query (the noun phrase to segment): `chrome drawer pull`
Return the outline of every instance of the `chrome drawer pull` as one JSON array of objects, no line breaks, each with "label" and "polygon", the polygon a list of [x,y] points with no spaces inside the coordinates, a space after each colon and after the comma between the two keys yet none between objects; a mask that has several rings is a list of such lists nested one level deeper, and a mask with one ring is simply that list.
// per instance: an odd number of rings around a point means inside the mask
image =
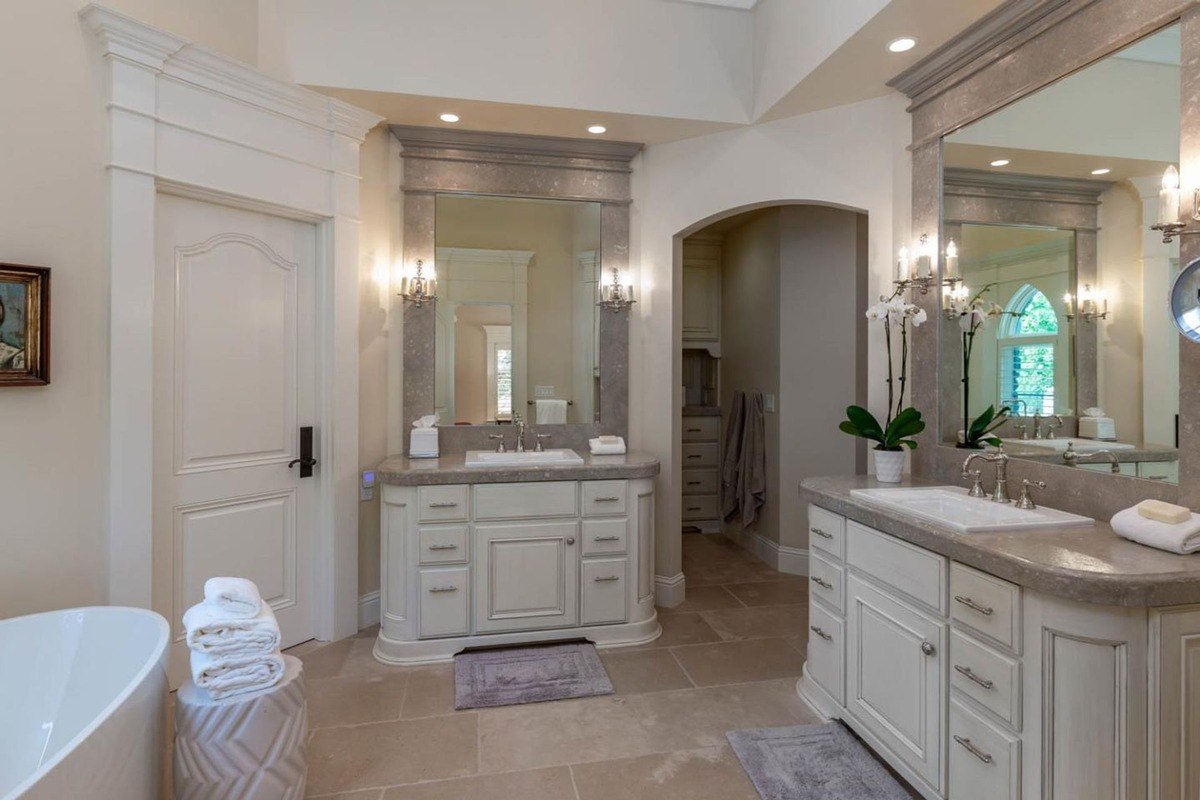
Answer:
[{"label": "chrome drawer pull", "polygon": [[458,506],[458,502],[434,502],[429,504],[429,508],[433,509],[448,508],[453,508]]},{"label": "chrome drawer pull", "polygon": [[596,497],[593,502],[618,502],[621,498],[617,496],[606,496],[602,497]]},{"label": "chrome drawer pull", "polygon": [[821,537],[828,539],[832,539],[834,537],[832,535],[818,528],[811,528],[811,532]]},{"label": "chrome drawer pull", "polygon": [[833,637],[829,634],[823,631],[820,627],[814,626],[810,626],[810,630],[826,641],[832,641]]},{"label": "chrome drawer pull", "polygon": [[954,669],[968,679],[982,687],[989,690],[994,687],[994,681],[980,677],[970,668],[959,665],[954,665]]},{"label": "chrome drawer pull", "polygon": [[598,536],[594,537],[594,542],[602,542],[619,541],[621,537],[614,535],[607,536]]},{"label": "chrome drawer pull", "polygon": [[689,481],[688,480],[687,485],[692,486],[697,486],[702,484],[702,482],[700,481]]},{"label": "chrome drawer pull", "polygon": [[692,455],[687,455],[686,459],[699,459],[703,457],[699,454],[690,454]]},{"label": "chrome drawer pull", "polygon": [[433,544],[435,545],[430,545],[428,549],[432,551],[439,551],[454,550],[458,549],[458,546],[454,544]]},{"label": "chrome drawer pull", "polygon": [[965,738],[958,735],[953,735],[954,740],[982,762],[990,765],[993,761],[993,757],[989,754],[984,752],[974,745],[969,738]]},{"label": "chrome drawer pull", "polygon": [[958,595],[953,598],[958,602],[986,616],[991,616],[994,612],[994,608],[983,606],[975,602],[972,598]]},{"label": "chrome drawer pull", "polygon": [[450,585],[448,586],[438,586],[432,587],[428,590],[432,593],[441,593],[454,592],[458,590],[457,586]]},{"label": "chrome drawer pull", "polygon": [[813,576],[809,579],[815,583],[819,586],[825,589],[832,589],[833,585],[829,582],[828,582],[817,576]]},{"label": "chrome drawer pull", "polygon": [[691,512],[703,510],[702,509],[701,507],[689,507],[688,506],[687,511]]},{"label": "chrome drawer pull", "polygon": [[616,581],[620,580],[620,577],[615,575],[609,576],[599,576],[593,579],[596,582],[607,582]]}]

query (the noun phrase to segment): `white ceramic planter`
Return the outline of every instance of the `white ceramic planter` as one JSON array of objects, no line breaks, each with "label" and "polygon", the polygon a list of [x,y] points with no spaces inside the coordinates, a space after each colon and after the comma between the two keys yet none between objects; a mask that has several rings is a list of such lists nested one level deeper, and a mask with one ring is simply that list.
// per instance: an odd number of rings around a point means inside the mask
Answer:
[{"label": "white ceramic planter", "polygon": [[896,483],[900,482],[903,472],[906,454],[904,451],[888,451],[875,449],[874,453],[875,463],[875,476],[878,481],[885,483]]}]

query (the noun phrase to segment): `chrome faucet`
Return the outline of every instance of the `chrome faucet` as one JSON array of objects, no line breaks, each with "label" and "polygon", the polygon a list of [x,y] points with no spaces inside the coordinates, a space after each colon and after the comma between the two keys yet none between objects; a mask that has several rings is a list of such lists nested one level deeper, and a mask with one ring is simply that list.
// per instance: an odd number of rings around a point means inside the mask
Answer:
[{"label": "chrome faucet", "polygon": [[505,443],[503,434],[489,434],[487,438],[497,441],[496,453],[506,453],[507,449]]},{"label": "chrome faucet", "polygon": [[520,414],[513,414],[513,423],[516,428],[517,435],[516,442],[515,451],[519,453],[525,452],[525,445],[524,441],[525,437],[526,424],[523,418]]},{"label": "chrome faucet", "polygon": [[1034,427],[1033,438],[1036,440],[1043,440],[1043,434],[1042,423],[1044,419],[1043,415],[1039,412],[1035,412],[1033,416],[1033,423]]},{"label": "chrome faucet", "polygon": [[1080,461],[1103,456],[1109,460],[1112,474],[1120,474],[1120,464],[1118,459],[1114,453],[1107,449],[1096,450],[1089,453],[1083,454],[1076,451],[1073,443],[1069,443],[1067,448],[1062,457],[1065,464],[1072,467],[1077,466]]},{"label": "chrome faucet", "polygon": [[1002,503],[1009,503],[1012,499],[1009,494],[1007,483],[1007,466],[1010,458],[1004,451],[1003,445],[994,453],[987,453],[979,452],[969,455],[965,460],[962,467],[962,478],[967,479],[974,475],[976,479],[971,492],[972,496],[980,496],[975,492],[982,488],[977,479],[979,473],[972,473],[970,467],[975,459],[980,459],[996,465],[996,484],[990,498],[993,502]]},{"label": "chrome faucet", "polygon": [[[1055,430],[1064,427],[1064,422],[1061,416],[1057,414],[1052,414],[1046,417],[1040,413],[1035,413],[1034,418],[1034,439],[1040,440],[1045,439],[1056,439]],[[1052,425],[1047,424],[1048,419],[1053,419],[1056,424]]]},{"label": "chrome faucet", "polygon": [[[1027,402],[1019,398],[1013,398],[1004,405],[1013,406],[1020,405],[1023,413],[1014,416],[1016,418],[1023,418],[1028,416],[1028,406]],[[1028,422],[1016,422],[1014,418],[1013,427],[1020,432],[1020,438],[1023,440],[1029,440]]]}]

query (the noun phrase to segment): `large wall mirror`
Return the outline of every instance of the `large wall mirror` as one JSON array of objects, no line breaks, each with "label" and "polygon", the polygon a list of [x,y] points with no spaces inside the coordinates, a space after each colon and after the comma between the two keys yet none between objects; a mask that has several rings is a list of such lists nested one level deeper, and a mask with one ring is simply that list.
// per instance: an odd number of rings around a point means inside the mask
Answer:
[{"label": "large wall mirror", "polygon": [[435,213],[435,250],[438,284],[435,342],[435,406],[443,425],[509,424],[519,415],[534,424],[590,423],[596,421],[600,390],[598,285],[601,261],[601,203],[591,202],[452,194],[438,194]]},{"label": "large wall mirror", "polygon": [[1180,153],[1180,30],[1175,24],[947,136],[943,141],[943,275],[954,280],[953,289],[944,293],[942,427],[945,444],[963,446],[963,430],[990,407],[1010,407],[1012,417],[996,431],[1010,456],[1164,481],[1178,482],[1179,342],[1168,308],[1169,289],[1180,268],[1178,243],[1166,244],[1150,226],[1159,220],[1163,177],[1169,182]]}]

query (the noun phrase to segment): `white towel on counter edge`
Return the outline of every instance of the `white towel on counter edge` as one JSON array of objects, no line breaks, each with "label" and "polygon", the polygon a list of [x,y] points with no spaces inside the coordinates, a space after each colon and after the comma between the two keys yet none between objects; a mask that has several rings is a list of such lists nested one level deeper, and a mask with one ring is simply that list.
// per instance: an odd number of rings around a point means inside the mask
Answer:
[{"label": "white towel on counter edge", "polygon": [[1110,523],[1115,533],[1122,537],[1134,542],[1169,552],[1185,555],[1200,551],[1200,514],[1192,513],[1190,521],[1173,524],[1160,522],[1142,517],[1136,506],[1121,511],[1113,516]]},{"label": "white towel on counter edge", "polygon": [[276,617],[268,604],[264,602],[258,615],[251,617],[232,617],[207,602],[201,602],[186,611],[182,619],[185,630],[187,646],[192,650],[217,656],[238,655],[269,654],[279,648],[281,637]]},{"label": "white towel on counter edge", "polygon": [[620,443],[614,444],[608,444],[603,442],[598,438],[593,438],[589,439],[589,446],[591,455],[621,455],[626,454],[626,446],[623,438],[617,437]]},{"label": "white towel on counter edge", "polygon": [[543,399],[535,400],[535,410],[536,424],[565,424],[567,420],[568,402],[563,399]]},{"label": "white towel on counter edge", "polygon": [[257,616],[264,605],[256,583],[245,578],[233,577],[213,577],[206,580],[204,588],[205,602],[223,611],[227,616],[250,618]]},{"label": "white towel on counter edge", "polygon": [[234,695],[261,690],[275,685],[283,676],[286,666],[280,651],[252,656],[236,656],[216,657],[192,650],[190,662],[193,682],[199,687],[206,690],[215,701]]}]

